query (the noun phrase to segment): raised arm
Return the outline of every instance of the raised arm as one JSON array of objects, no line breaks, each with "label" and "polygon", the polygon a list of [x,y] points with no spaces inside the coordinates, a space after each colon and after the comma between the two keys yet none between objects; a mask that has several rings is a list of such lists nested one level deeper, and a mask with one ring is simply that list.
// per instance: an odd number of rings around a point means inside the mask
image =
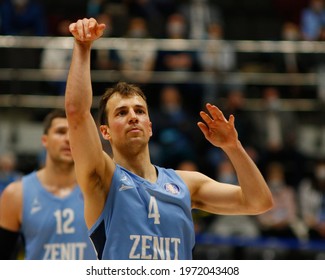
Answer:
[{"label": "raised arm", "polygon": [[255,164],[246,152],[238,139],[237,132],[234,125],[234,117],[232,114],[228,121],[217,107],[207,103],[208,114],[202,111],[200,114],[204,122],[199,122],[198,125],[207,140],[213,145],[220,148],[226,153],[233,165],[237,174],[239,186],[220,183],[200,173],[189,173],[181,175],[186,181],[189,184],[192,196],[193,206],[213,213],[224,214],[257,214],[262,213],[270,209],[273,204],[272,195],[263,177]]},{"label": "raised arm", "polygon": [[103,152],[96,124],[91,114],[92,98],[92,92],[90,66],[90,56],[92,43],[102,35],[105,28],[105,24],[98,24],[96,20],[92,18],[90,19],[83,19],[71,24],[69,28],[74,38],[74,44],[72,60],[68,76],[65,98],[65,106],[69,127],[70,146],[75,163],[77,178],[79,184],[83,192],[85,201],[85,216],[87,225],[91,226],[98,217],[103,208],[108,190],[111,177],[115,166],[113,162],[107,154]]}]

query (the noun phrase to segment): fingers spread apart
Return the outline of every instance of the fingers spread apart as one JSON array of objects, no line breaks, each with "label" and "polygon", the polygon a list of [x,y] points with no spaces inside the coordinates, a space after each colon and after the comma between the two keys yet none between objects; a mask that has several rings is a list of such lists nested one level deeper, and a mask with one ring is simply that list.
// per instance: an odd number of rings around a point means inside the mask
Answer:
[{"label": "fingers spread apart", "polygon": [[200,112],[200,115],[202,118],[208,125],[213,123],[215,121],[219,121],[228,122],[219,108],[214,105],[212,105],[208,103],[206,106],[207,110],[208,110],[209,114],[203,111]]}]

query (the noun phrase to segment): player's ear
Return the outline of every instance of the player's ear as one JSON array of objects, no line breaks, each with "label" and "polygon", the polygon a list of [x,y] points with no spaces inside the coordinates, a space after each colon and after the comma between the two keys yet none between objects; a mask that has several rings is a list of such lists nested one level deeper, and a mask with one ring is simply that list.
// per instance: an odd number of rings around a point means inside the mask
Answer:
[{"label": "player's ear", "polygon": [[107,125],[100,125],[100,131],[102,135],[105,140],[110,140],[111,138],[109,131],[109,129]]},{"label": "player's ear", "polygon": [[150,122],[149,126],[150,124],[150,138],[153,134],[152,127],[152,122]]},{"label": "player's ear", "polygon": [[41,142],[44,148],[45,147],[46,149],[48,136],[47,134],[43,134],[41,137]]}]

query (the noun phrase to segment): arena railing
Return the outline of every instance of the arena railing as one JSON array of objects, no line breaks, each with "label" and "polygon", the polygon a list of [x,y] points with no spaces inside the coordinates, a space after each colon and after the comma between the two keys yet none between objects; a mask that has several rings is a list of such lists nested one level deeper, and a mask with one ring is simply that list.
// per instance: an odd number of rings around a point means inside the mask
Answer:
[{"label": "arena railing", "polygon": [[[149,83],[162,83],[166,82],[179,83],[213,83],[217,77],[218,83],[223,84],[229,83],[229,76],[237,77],[243,85],[251,85],[264,86],[268,85],[281,86],[304,86],[313,87],[318,90],[320,78],[318,72],[306,73],[275,73],[247,72],[237,71],[224,73],[204,72],[188,72],[178,71],[176,72],[155,72],[151,73]],[[325,53],[325,42],[307,41],[255,41],[249,40],[229,41],[220,40],[212,42],[217,53],[225,43],[232,45],[236,53],[291,53],[320,54]],[[120,38],[101,38],[101,40],[95,41],[93,45],[93,49],[126,49],[130,50],[138,48],[139,44],[145,40],[146,44],[142,44],[142,50],[169,50],[204,51],[208,44],[212,44],[210,40],[169,39],[142,39]],[[23,36],[0,36],[0,48],[18,49],[41,49],[48,48],[71,49],[73,45],[73,38],[69,37],[45,37]],[[38,68],[31,69],[15,68],[1,68],[1,60],[0,62],[0,81],[60,81],[66,79],[67,69],[57,70],[46,70]],[[61,106],[62,100],[62,96],[53,96],[24,94],[12,96],[12,94],[0,93],[0,106],[12,106],[14,103],[16,106],[45,107],[57,104]],[[125,78],[125,74],[128,76],[134,76],[132,72],[121,74],[123,73],[113,70],[92,70],[92,78],[93,82],[115,82]],[[286,108],[301,111],[317,110],[319,106],[319,101],[312,99],[291,99],[283,102],[287,104]],[[251,109],[258,109],[260,100],[249,99],[248,102]],[[51,45],[47,44],[51,40]]]}]

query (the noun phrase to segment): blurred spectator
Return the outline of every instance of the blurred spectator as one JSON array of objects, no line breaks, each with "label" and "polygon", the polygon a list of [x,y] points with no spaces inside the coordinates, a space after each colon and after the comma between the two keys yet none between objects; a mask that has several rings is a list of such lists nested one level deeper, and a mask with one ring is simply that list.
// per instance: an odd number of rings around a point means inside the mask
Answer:
[{"label": "blurred spectator", "polygon": [[[119,64],[117,55],[115,49],[105,48],[101,49],[92,49],[92,68],[100,70],[117,70],[118,68],[118,64]],[[100,23],[104,23],[106,24],[106,28],[103,35],[105,37],[113,37],[114,35],[114,28],[111,17],[108,13],[101,13],[96,16],[97,21]]]},{"label": "blurred spectator", "polygon": [[[212,223],[209,227],[208,231],[222,237],[234,237],[255,238],[260,235],[256,220],[254,216],[240,216],[236,215],[232,216],[224,216],[220,215],[215,217]],[[232,165],[228,158],[224,157],[216,167],[216,173],[215,177],[217,181],[228,184],[238,184],[237,177],[235,170]]]},{"label": "blurred spectator", "polygon": [[230,161],[227,157],[224,156],[222,160],[220,162],[216,167],[215,177],[217,181],[228,184],[238,184],[237,176],[235,172],[235,170]]},{"label": "blurred spectator", "polygon": [[0,6],[0,17],[2,21],[1,25],[2,27],[0,34],[6,35],[39,36],[43,36],[47,34],[47,23],[44,8],[42,3],[35,0],[3,0]]},{"label": "blurred spectator", "polygon": [[199,168],[196,162],[192,160],[185,159],[185,160],[180,161],[177,166],[176,169],[178,170],[195,171],[199,171]]},{"label": "blurred spectator", "polygon": [[105,5],[106,0],[88,0],[87,3],[87,9],[86,13],[88,18],[92,17],[96,18],[98,15],[102,13]]},{"label": "blurred spectator", "polygon": [[[133,40],[129,48],[121,49],[117,50],[117,54],[119,62],[119,67],[121,71],[124,76],[128,81],[135,82],[139,84],[146,84],[150,80],[155,64],[157,52],[152,42],[144,40]],[[132,39],[139,39],[150,38],[151,36],[149,33],[147,23],[145,19],[140,17],[130,18],[128,29],[124,37]]]},{"label": "blurred spectator", "polygon": [[[119,70],[120,63],[120,59],[118,56],[116,49],[104,46],[105,47],[98,49],[96,48],[92,48],[91,53],[91,68],[95,70]],[[101,23],[106,23],[106,29],[104,30],[103,37],[111,38],[116,36],[115,26],[112,20],[112,16],[107,12],[102,12],[96,16],[96,20]],[[105,91],[107,87],[107,82],[99,82],[93,83],[93,89],[95,96]]]},{"label": "blurred spectator", "polygon": [[[158,51],[158,55],[155,70],[158,71],[164,71],[169,72],[173,71],[188,74],[187,80],[192,82],[190,83],[182,83],[181,80],[179,84],[181,91],[187,93],[186,106],[190,106],[193,111],[197,112],[201,107],[201,97],[199,93],[202,91],[198,83],[194,81],[195,75],[193,72],[201,71],[200,70],[198,59],[198,55],[197,51],[193,50],[183,50],[182,48],[178,50],[162,50]],[[167,18],[166,27],[166,39],[187,39],[187,28],[186,21],[183,15],[179,13],[174,13]]]},{"label": "blurred spectator", "polygon": [[221,25],[217,23],[212,23],[207,26],[207,40],[203,48],[201,48],[198,54],[198,58],[200,66],[202,71],[209,72],[205,74],[210,75],[210,79],[205,83],[204,82],[203,87],[202,108],[208,102],[215,104],[220,94],[219,91],[223,91],[222,82],[223,81],[219,82],[228,75],[231,76],[230,72],[236,69],[236,54],[235,50],[233,46],[223,39],[223,29]]},{"label": "blurred spectator", "polygon": [[[200,61],[202,64],[204,70],[211,71],[216,71],[217,73],[222,72],[228,72],[235,69],[236,65],[236,57],[235,48],[230,44],[223,40],[224,38],[223,29],[222,25],[217,23],[213,23],[207,26],[207,35],[205,39],[209,40],[207,44],[207,48],[202,50],[202,52],[200,55]],[[219,45],[215,43],[221,43]]]},{"label": "blurred spectator", "polygon": [[[291,52],[280,53],[281,57],[276,71],[291,74],[298,73],[302,73],[307,71],[308,66],[306,62],[307,61],[303,54],[299,53]],[[302,40],[302,35],[299,26],[293,22],[288,21],[283,23],[281,33],[281,39],[285,41],[294,42]],[[296,98],[301,95],[301,86],[291,86],[287,88],[290,93],[290,97]]]},{"label": "blurred spectator", "polygon": [[16,168],[17,163],[15,154],[14,154],[10,152],[7,152],[0,155],[0,196],[5,187],[6,187],[12,182],[19,179],[22,175]]},{"label": "blurred spectator", "polygon": [[178,13],[174,13],[170,15],[169,15],[167,19],[166,18],[165,35],[164,37],[168,39],[188,39],[188,26],[185,18],[182,14]]},{"label": "blurred spectator", "polygon": [[267,237],[290,238],[305,238],[306,233],[299,220],[298,215],[298,210],[297,199],[295,191],[291,186],[287,184],[285,177],[284,166],[278,162],[270,162],[267,167],[266,173],[265,175],[266,181],[272,193],[274,202],[274,207],[267,212],[257,216],[258,221],[260,225],[262,235]]},{"label": "blurred spectator", "polygon": [[[42,70],[44,70],[45,77],[49,78],[48,84],[50,88],[47,92],[59,95],[64,95],[65,91],[66,81],[66,76],[61,78],[63,71],[60,75],[60,71],[68,70],[69,68],[72,54],[72,50],[64,48],[57,46],[57,41],[55,37],[49,39],[44,48],[41,57],[40,65]],[[58,36],[69,36],[69,26],[71,21],[67,19],[63,19],[58,23],[57,30]]]},{"label": "blurred spectator", "polygon": [[154,124],[152,142],[156,143],[160,146],[155,162],[159,160],[162,165],[176,168],[179,162],[185,160],[196,160],[195,140],[194,129],[197,129],[195,122],[192,117],[184,107],[183,104],[183,99],[180,90],[174,86],[166,86],[161,89],[159,107],[151,111],[151,119]]},{"label": "blurred spectator", "polygon": [[[303,35],[303,38],[307,40],[324,41],[325,37],[325,9],[324,0],[309,0],[309,6],[302,10],[301,15],[301,31]],[[325,68],[323,63],[324,59],[324,54],[321,52],[313,55],[309,55],[307,60],[308,62],[308,70],[311,72],[317,72],[318,86],[318,97],[323,101],[325,100],[324,79]]]},{"label": "blurred spectator", "polygon": [[128,21],[131,16],[128,10],[128,1],[130,0],[105,0],[105,1],[101,3],[100,7],[99,12],[97,12],[96,18],[101,14],[107,14],[110,18],[111,23],[114,27],[112,34],[111,32],[111,37],[119,37],[124,36],[125,33],[127,29]]},{"label": "blurred spectator", "polygon": [[261,157],[260,162],[261,169],[264,170],[268,162],[275,160],[283,163],[285,167],[286,177],[287,183],[296,188],[303,175],[305,162],[304,157],[298,149],[297,141],[299,125],[297,116],[294,112],[283,107],[280,90],[275,87],[267,87],[262,90],[263,107],[261,111],[255,112],[255,117],[253,118],[255,122],[256,132],[254,137],[258,146],[258,150]]},{"label": "blurred spectator", "polygon": [[[180,51],[174,50],[168,51],[162,51],[159,53],[160,59],[157,63],[158,70],[163,71],[189,71],[198,70],[197,58],[193,52],[189,51],[179,50]],[[166,34],[165,39],[187,39],[187,30],[186,21],[184,17],[178,13],[174,13],[167,18],[166,29]]]},{"label": "blurred spectator", "polygon": [[244,89],[237,88],[231,89],[226,93],[225,103],[221,106],[224,116],[228,119],[230,115],[235,115],[235,125],[239,136],[244,147],[250,147],[256,144],[255,136],[256,132],[253,120],[253,116],[251,112],[246,109],[246,94]]},{"label": "blurred spectator", "polygon": [[208,36],[208,32],[207,34],[208,29],[211,24],[216,24],[222,26],[223,22],[221,10],[219,8],[213,1],[207,0],[190,0],[185,3],[181,4],[179,10],[182,15],[187,19],[189,28],[189,38],[194,39],[206,39]]},{"label": "blurred spectator", "polygon": [[262,90],[263,106],[260,118],[255,120],[260,120],[259,127],[260,129],[259,134],[262,138],[261,141],[262,149],[266,148],[265,149],[269,151],[278,151],[283,149],[286,144],[290,145],[295,137],[296,136],[297,122],[296,117],[289,111],[285,111],[282,106],[280,91],[275,87],[267,87]]},{"label": "blurred spectator", "polygon": [[[224,256],[224,258],[229,259],[242,259],[246,257],[244,257],[245,251],[250,249],[245,249],[244,247],[238,246],[238,242],[231,243],[232,240],[249,240],[260,237],[260,230],[255,216],[251,216],[233,215],[229,216],[219,215],[212,215],[208,224],[205,232],[213,234],[219,237],[228,239],[231,242],[228,244],[222,245],[218,245],[219,254]],[[215,169],[215,177],[217,181],[228,184],[238,184],[237,176],[233,167],[231,163],[228,158],[224,156]]]},{"label": "blurred spectator", "polygon": [[[264,57],[267,57],[270,64],[272,68],[270,69],[275,73],[283,73],[290,74],[303,73],[308,71],[308,66],[309,68],[311,63],[310,58],[313,56],[309,53],[307,58],[305,54],[300,52],[290,51],[290,45],[294,46],[296,41],[297,42],[302,40],[302,36],[299,25],[291,21],[286,21],[282,24],[279,36],[279,40],[288,42],[289,47],[287,51],[283,52],[272,52],[264,55]],[[291,80],[297,79],[297,85],[289,85],[286,89],[286,93],[288,97],[293,98],[299,98],[303,94],[301,85],[299,87],[299,78],[292,75]]]},{"label": "blurred spectator", "polygon": [[[257,156],[256,131],[256,127],[255,123],[253,119],[254,115],[249,111],[245,109],[246,103],[246,95],[244,90],[238,89],[232,89],[227,92],[224,102],[222,104],[219,100],[219,106],[227,120],[231,114],[235,116],[235,125],[242,144],[247,151],[250,150],[250,156],[252,156],[253,160],[257,161],[258,154]],[[213,148],[209,148],[207,152],[207,159],[209,164],[213,167],[219,164],[220,160],[223,161],[223,155],[220,149]]]},{"label": "blurred spectator", "polygon": [[319,37],[319,41],[325,41],[325,25],[323,26],[322,27],[320,31]]},{"label": "blurred spectator", "polygon": [[128,9],[130,17],[141,17],[145,19],[148,24],[148,29],[150,33],[153,37],[158,38],[162,37],[164,30],[165,23],[165,19],[170,13],[174,12],[177,5],[177,1],[167,0],[127,0]]},{"label": "blurred spectator", "polygon": [[[302,38],[298,25],[292,22],[285,22],[282,26],[281,35],[281,39],[285,41],[293,41],[293,42],[301,40]],[[300,65],[298,59],[299,57],[297,53],[284,53],[283,56],[283,67],[281,72],[292,73],[297,73],[302,72],[300,68]]]},{"label": "blurred spectator", "polygon": [[303,179],[300,185],[298,190],[300,206],[300,210],[303,220],[308,227],[309,231],[309,239],[325,240],[325,160],[324,159],[320,160],[315,160],[311,175]]},{"label": "blurred spectator", "polygon": [[310,0],[308,7],[302,10],[301,15],[301,31],[304,39],[307,40],[318,40],[320,35],[321,30],[325,25],[325,13],[324,0]]}]

